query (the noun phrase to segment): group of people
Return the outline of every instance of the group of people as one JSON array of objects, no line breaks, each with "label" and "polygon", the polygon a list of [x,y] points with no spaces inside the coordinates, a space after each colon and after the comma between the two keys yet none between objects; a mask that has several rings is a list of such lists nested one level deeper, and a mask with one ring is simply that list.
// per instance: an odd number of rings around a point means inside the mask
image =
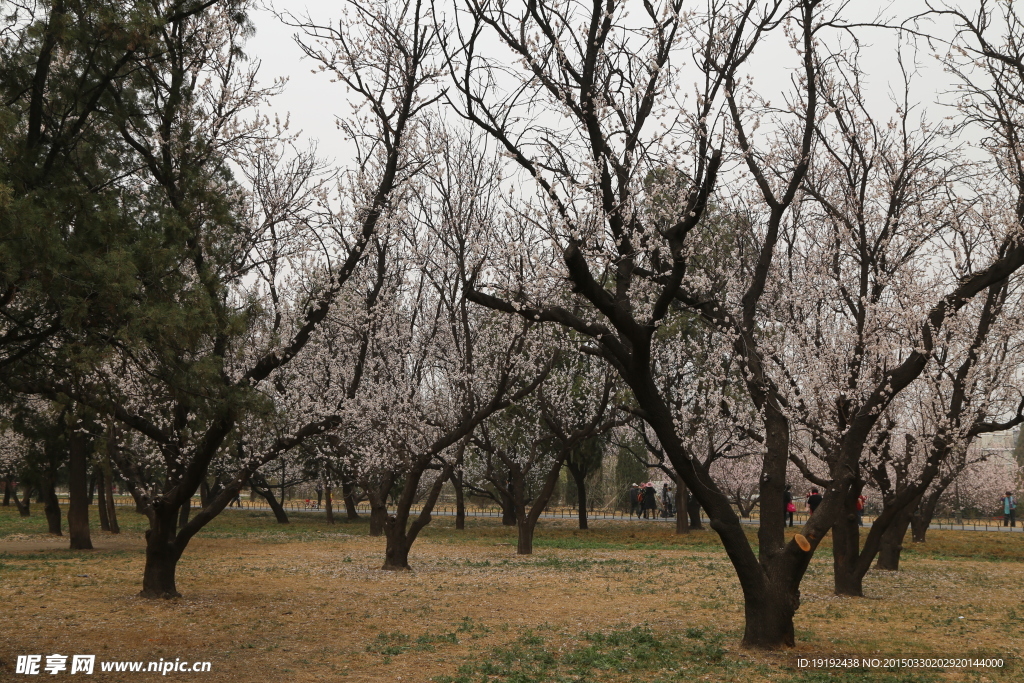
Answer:
[{"label": "group of people", "polygon": [[[785,490],[784,499],[786,518],[789,526],[794,526],[794,514],[796,511],[796,505],[792,493],[790,485],[787,485]],[[805,495],[805,509],[809,514],[813,514],[822,501],[823,497],[818,488],[814,487]],[[863,527],[863,513],[867,497],[862,494],[857,497],[856,507],[858,522]]]},{"label": "group of people", "polygon": [[675,502],[674,495],[667,483],[663,484],[660,496],[662,501],[659,506],[658,495],[653,481],[642,484],[632,483],[628,492],[631,509],[631,516],[635,514],[637,518],[652,519],[657,518],[660,509],[662,517],[671,517],[675,515]]}]

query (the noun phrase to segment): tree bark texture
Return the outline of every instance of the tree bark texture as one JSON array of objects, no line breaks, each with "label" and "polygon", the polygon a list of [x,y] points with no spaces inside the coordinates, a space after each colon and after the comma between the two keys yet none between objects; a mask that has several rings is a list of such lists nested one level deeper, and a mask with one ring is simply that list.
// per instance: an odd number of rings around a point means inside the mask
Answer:
[{"label": "tree bark texture", "polygon": [[328,524],[334,524],[335,521],[333,513],[333,504],[332,487],[328,486],[324,488],[326,520]]},{"label": "tree bark texture", "polygon": [[69,457],[68,461],[69,481],[69,504],[68,517],[70,544],[70,549],[92,549],[89,525],[89,504],[88,456],[87,452],[88,442],[84,433],[72,428],[69,434]]},{"label": "tree bark texture", "polygon": [[176,567],[182,553],[175,542],[176,524],[180,511],[170,506],[153,511],[150,517],[150,527],[145,533],[147,544],[143,583],[140,597],[155,599],[168,599],[182,597],[176,587]]},{"label": "tree bark texture", "polygon": [[23,499],[19,499],[16,488],[14,490],[14,494],[12,497],[19,512],[20,517],[30,517],[31,491],[31,487],[26,484],[24,487],[24,494]]},{"label": "tree bark texture", "polygon": [[581,469],[577,467],[570,461],[566,463],[575,484],[577,493],[578,521],[578,525],[579,529],[584,530],[588,529],[587,503],[586,482],[586,474]]},{"label": "tree bark texture", "polygon": [[48,525],[48,530],[51,535],[62,536],[61,523],[62,516],[55,490],[53,479],[47,479],[43,484],[40,490],[40,494],[43,500],[44,510]]},{"label": "tree bark texture", "polygon": [[277,522],[281,524],[289,524],[290,522],[287,514],[283,507],[282,502],[278,501],[271,487],[266,483],[265,479],[254,475],[250,481],[253,490],[265,499],[271,508]]},{"label": "tree bark texture", "polygon": [[101,467],[95,466],[95,478],[97,498],[97,504],[100,522],[101,531],[111,531],[109,520],[107,506],[107,496],[105,478]]}]

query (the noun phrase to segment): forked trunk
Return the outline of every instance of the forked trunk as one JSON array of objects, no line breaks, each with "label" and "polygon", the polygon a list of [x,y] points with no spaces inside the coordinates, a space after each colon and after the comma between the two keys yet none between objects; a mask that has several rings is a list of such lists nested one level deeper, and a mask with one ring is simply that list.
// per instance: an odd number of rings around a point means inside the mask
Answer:
[{"label": "forked trunk", "polygon": [[182,597],[176,588],[175,576],[177,563],[181,556],[181,552],[174,543],[175,535],[175,523],[179,512],[170,508],[159,515],[155,513],[151,518],[150,528],[146,532],[147,547],[142,589],[138,596],[151,599],[166,599]]},{"label": "forked trunk", "polygon": [[68,514],[70,545],[70,549],[92,549],[89,525],[88,477],[87,446],[85,435],[73,429],[69,435],[69,458],[68,462],[69,478],[69,507]]},{"label": "forked trunk", "polygon": [[62,514],[60,509],[58,500],[56,495],[53,480],[44,482],[41,491],[41,496],[43,500],[45,514],[47,521],[49,534],[58,536],[62,536],[61,523]]}]

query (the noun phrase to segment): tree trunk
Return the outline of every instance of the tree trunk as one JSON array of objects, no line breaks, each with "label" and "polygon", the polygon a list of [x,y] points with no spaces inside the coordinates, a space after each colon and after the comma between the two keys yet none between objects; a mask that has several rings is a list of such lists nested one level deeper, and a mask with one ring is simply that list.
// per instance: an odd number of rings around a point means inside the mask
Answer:
[{"label": "tree trunk", "polygon": [[848,491],[843,502],[843,513],[836,521],[832,528],[833,544],[834,590],[836,595],[863,597],[863,575],[859,572],[857,567],[860,556],[860,528],[856,508],[857,500],[864,484],[857,481]]},{"label": "tree trunk", "polygon": [[2,506],[5,507],[9,507],[10,504],[11,494],[13,487],[10,479],[4,479],[4,494]]},{"label": "tree trunk", "polygon": [[89,478],[88,485],[86,500],[87,500],[87,505],[89,506],[93,505],[95,492],[97,485],[97,480],[96,475],[94,470]]},{"label": "tree trunk", "polygon": [[703,527],[701,517],[701,507],[699,501],[697,501],[695,497],[688,495],[686,505],[690,520],[689,527],[694,530],[703,530]]},{"label": "tree trunk", "polygon": [[408,562],[408,558],[411,545],[406,535],[404,528],[399,528],[398,524],[391,524],[387,536],[385,560],[382,570],[395,571],[403,571],[411,569]]},{"label": "tree trunk", "polygon": [[517,525],[518,534],[517,547],[517,554],[522,555],[530,555],[533,551],[533,540],[535,529],[535,522],[531,523],[529,519],[524,519],[521,523]]},{"label": "tree trunk", "polygon": [[586,484],[586,475],[581,468],[576,467],[572,462],[567,462],[567,466],[573,478],[577,493],[578,519],[579,529],[584,530],[588,529],[587,505]]},{"label": "tree trunk", "polygon": [[324,489],[325,501],[325,506],[326,520],[328,524],[334,524],[333,506],[332,487],[328,486]]},{"label": "tree trunk", "polygon": [[680,479],[674,479],[676,486],[675,502],[676,524],[675,534],[680,535],[690,533],[691,527],[690,521],[688,517],[687,503],[689,496],[687,488],[684,482]]},{"label": "tree trunk", "polygon": [[290,522],[286,512],[283,507],[282,503],[277,500],[269,485],[266,485],[265,481],[262,477],[258,479],[254,476],[250,481],[253,490],[267,501],[275,516],[276,521],[281,524],[289,524]]},{"label": "tree trunk", "polygon": [[929,496],[923,499],[916,509],[911,519],[912,537],[912,541],[921,543],[926,542],[926,534],[934,515],[941,492],[932,491]]},{"label": "tree trunk", "polygon": [[70,549],[93,549],[89,527],[88,474],[87,449],[88,444],[85,434],[71,428],[69,435],[69,457],[68,461],[69,481],[69,507],[68,514]]},{"label": "tree trunk", "polygon": [[904,510],[883,534],[881,544],[875,566],[877,570],[898,571],[904,539],[912,518],[911,510]]},{"label": "tree trunk", "polygon": [[110,531],[106,497],[106,487],[105,480],[101,466],[96,466],[94,478],[96,484],[97,504],[101,529],[103,531]]},{"label": "tree trunk", "polygon": [[106,495],[105,501],[110,532],[114,534],[120,533],[114,496],[112,471],[108,461],[104,468],[103,475],[103,479]]},{"label": "tree trunk", "polygon": [[44,510],[48,525],[48,530],[51,535],[62,536],[61,523],[61,512],[55,490],[54,482],[49,480],[44,482],[40,490],[40,496],[43,500]]},{"label": "tree trunk", "polygon": [[177,528],[180,530],[184,528],[188,522],[191,511],[191,499],[188,499],[181,507],[178,514]]},{"label": "tree trunk", "polygon": [[166,599],[182,597],[176,588],[175,576],[177,563],[181,556],[181,552],[174,543],[175,533],[175,522],[180,512],[172,508],[159,513],[152,513],[150,527],[146,532],[147,547],[142,590],[139,594],[140,597],[154,599]]},{"label": "tree trunk", "polygon": [[502,509],[502,526],[516,526],[516,510],[514,501],[511,497],[499,492],[499,503]]},{"label": "tree trunk", "polygon": [[766,582],[766,590],[756,596],[745,596],[745,628],[742,645],[746,647],[773,650],[783,647],[791,647],[795,646],[794,616],[799,603],[799,591],[792,593],[774,582]]},{"label": "tree trunk", "polygon": [[371,507],[369,531],[369,535],[376,537],[384,534],[385,524],[387,517],[387,509],[385,503],[380,503],[374,502],[371,498]]},{"label": "tree trunk", "polygon": [[12,498],[14,501],[17,508],[18,508],[20,517],[30,517],[31,489],[26,483],[24,490],[23,500],[18,498],[17,491],[15,487]]},{"label": "tree trunk", "polygon": [[455,526],[456,530],[465,530],[465,499],[462,473],[453,473],[450,479],[453,485],[455,491],[456,507]]},{"label": "tree trunk", "polygon": [[343,498],[346,509],[346,516],[349,521],[356,520],[360,518],[356,507],[356,503],[354,497],[354,485],[351,481],[343,480],[342,483]]}]

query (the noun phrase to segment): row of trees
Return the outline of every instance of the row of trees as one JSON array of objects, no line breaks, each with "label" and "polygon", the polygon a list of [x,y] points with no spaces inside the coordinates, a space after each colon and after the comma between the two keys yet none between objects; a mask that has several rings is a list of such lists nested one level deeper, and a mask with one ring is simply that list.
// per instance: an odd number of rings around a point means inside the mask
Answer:
[{"label": "row of trees", "polygon": [[[120,475],[149,521],[142,596],[176,597],[175,569],[190,540],[250,482],[259,490],[284,457],[313,461],[327,486],[365,493],[374,509],[372,527],[387,535],[385,568],[403,568],[445,482],[488,488],[514,509],[523,553],[564,463],[576,477],[597,440],[632,423],[639,444],[704,509],[734,566],[744,595],[747,646],[792,646],[801,579],[820,540],[832,530],[837,592],[856,596],[879,549],[962,461],[973,438],[1021,423],[1024,404],[1018,387],[1024,204],[1021,25],[1011,5],[980,2],[974,12],[939,6],[899,27],[897,65],[912,64],[926,44],[958,84],[941,114],[914,105],[915,70],[908,65],[888,111],[867,101],[849,3],[820,0],[663,0],[629,14],[626,2],[543,1],[355,4],[336,25],[286,14],[308,59],[348,91],[352,109],[337,121],[354,154],[348,167],[332,168],[265,110],[282,85],[262,86],[243,46],[252,31],[247,0],[160,0],[131,7],[57,0],[36,4],[0,3],[9,22],[0,34],[0,317],[0,358],[6,428],[49,446],[53,464],[66,454],[71,484],[72,543],[82,542],[86,469],[92,452]],[[796,537],[786,540],[784,495],[796,473],[826,490],[823,503]],[[733,506],[737,459],[754,460],[761,521],[755,550]],[[870,481],[882,493],[883,507],[862,545],[856,520],[856,498]],[[755,64],[768,50],[792,79],[779,93],[761,85]],[[204,506],[192,515],[189,501],[202,489]]]}]

